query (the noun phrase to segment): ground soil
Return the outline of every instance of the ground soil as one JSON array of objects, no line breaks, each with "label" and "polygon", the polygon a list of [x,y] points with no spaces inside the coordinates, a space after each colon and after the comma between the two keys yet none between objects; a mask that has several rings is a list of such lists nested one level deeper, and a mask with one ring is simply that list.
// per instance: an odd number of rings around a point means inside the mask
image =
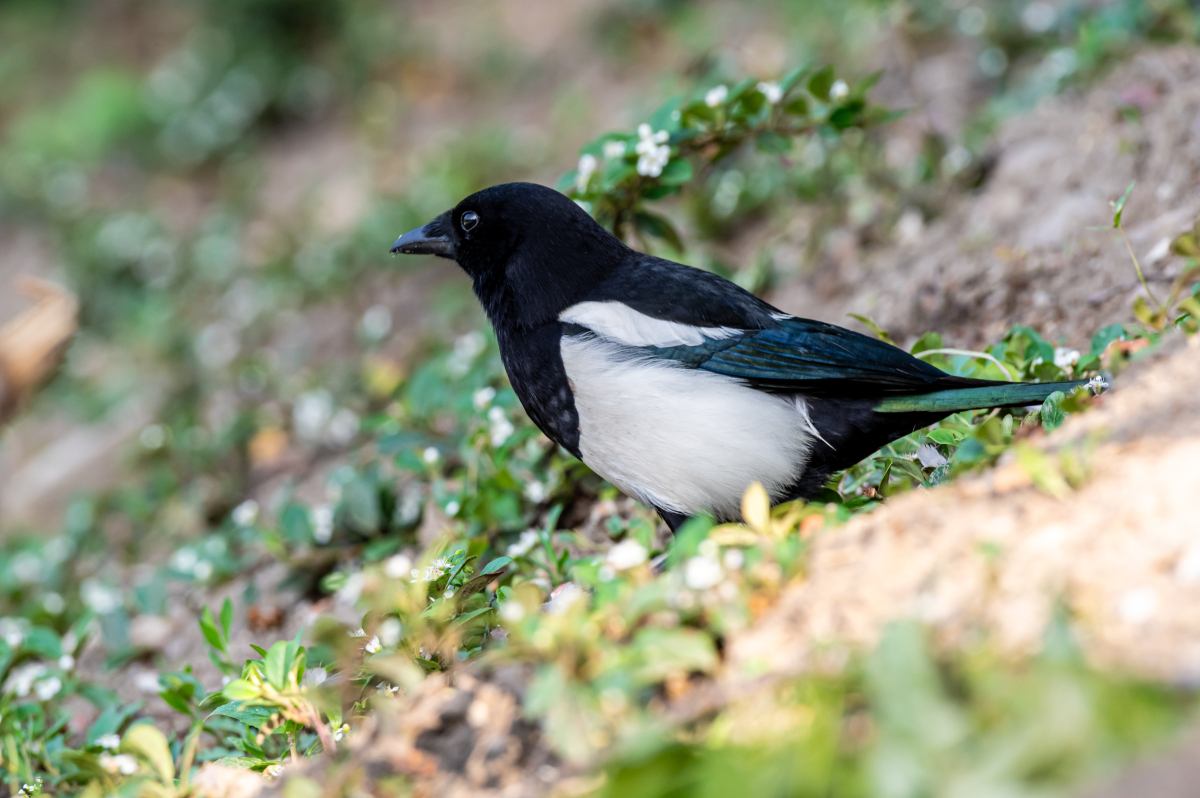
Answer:
[{"label": "ground soil", "polygon": [[1136,181],[1124,218],[1130,241],[1156,293],[1164,294],[1180,261],[1165,257],[1165,241],[1192,227],[1200,213],[1200,50],[1176,49],[1141,55],[1116,70],[1092,90],[1048,100],[1028,114],[1008,121],[999,132],[994,143],[995,170],[977,194],[960,199],[941,217],[897,245],[843,257],[832,251],[813,275],[783,287],[773,298],[783,310],[851,326],[846,313],[867,314],[901,341],[933,329],[941,332],[949,345],[976,347],[998,339],[1012,324],[1029,324],[1049,339],[1082,348],[1094,332],[1109,323],[1129,320],[1129,304],[1141,290],[1126,247],[1113,231],[1093,229],[1112,225],[1111,203]]}]

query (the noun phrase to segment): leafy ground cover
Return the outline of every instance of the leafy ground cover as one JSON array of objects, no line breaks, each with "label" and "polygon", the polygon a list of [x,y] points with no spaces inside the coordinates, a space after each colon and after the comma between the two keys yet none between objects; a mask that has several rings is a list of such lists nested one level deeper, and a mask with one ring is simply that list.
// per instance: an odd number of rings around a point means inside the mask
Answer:
[{"label": "leafy ground cover", "polygon": [[[746,527],[695,523],[668,545],[654,518],[556,449],[527,422],[506,384],[493,339],[444,288],[431,314],[451,319],[447,344],[407,342],[422,326],[370,298],[381,253],[396,231],[411,228],[473,188],[576,161],[566,145],[553,156],[504,130],[427,145],[417,168],[399,162],[394,116],[434,111],[447,83],[482,105],[549,67],[497,46],[456,60],[406,29],[395,9],[376,3],[315,3],[301,14],[280,3],[205,3],[162,25],[185,32],[164,52],[145,54],[146,62],[80,69],[52,102],[14,88],[4,97],[4,212],[23,226],[42,231],[81,302],[82,327],[61,375],[31,410],[81,421],[118,417],[141,398],[144,410],[119,475],[104,488],[74,496],[61,512],[61,527],[12,524],[0,566],[0,757],[9,791],[219,795],[212,764],[277,778],[284,766],[370,740],[400,702],[430,699],[438,722],[381,789],[400,792],[439,773],[483,772],[477,788],[529,778],[538,790],[571,775],[580,791],[724,795],[726,784],[755,784],[764,794],[826,792],[905,795],[990,790],[1066,790],[1167,737],[1188,716],[1187,692],[1089,669],[1071,643],[1070,622],[1055,627],[1039,660],[1016,666],[981,646],[954,654],[934,653],[918,628],[894,628],[873,651],[823,675],[788,675],[742,703],[704,698],[725,663],[727,640],[766,614],[786,588],[804,578],[814,537],[905,492],[932,487],[993,464],[1038,429],[1052,430],[1091,401],[1086,394],[1055,396],[1039,409],[961,415],[900,441],[832,482],[822,501],[776,508],[746,495]],[[867,241],[918,201],[933,209],[984,177],[986,132],[1011,110],[1083,80],[1146,38],[1189,39],[1197,23],[1185,4],[937,8],[855,5],[858,16],[813,26],[810,12],[764,5],[762,18],[782,22],[794,36],[793,51],[758,75],[712,54],[724,16],[670,4],[618,5],[584,22],[584,42],[618,62],[640,52],[641,36],[707,55],[687,76],[663,69],[662,90],[628,101],[644,111],[622,130],[594,138],[607,119],[582,132],[576,98],[563,94],[558,118],[582,146],[576,168],[561,178],[562,187],[633,242],[768,289],[788,276],[757,258],[732,269],[724,247],[778,208],[819,208],[835,237],[847,220]],[[1173,238],[1170,290],[1095,332],[1085,352],[1047,340],[1029,325],[1013,328],[979,352],[949,346],[936,332],[903,343],[945,370],[997,379],[1110,378],[1161,343],[1195,332],[1195,232]],[[897,169],[883,155],[893,130],[907,123],[872,105],[871,79],[857,67],[788,69],[783,61],[830,54],[824,37],[850,25],[864,50],[876,35],[960,48],[979,72],[971,126],[929,135],[919,157]],[[351,116],[380,180],[331,204],[315,192],[274,213],[261,195],[272,143],[332,115]],[[510,737],[528,739],[493,756],[476,744],[491,704],[443,705],[455,680],[518,672],[509,683]],[[1080,462],[1026,458],[1026,472],[1045,491],[1062,493],[1088,480]],[[310,326],[320,336],[320,309],[337,306],[350,319],[344,347],[322,357],[316,347],[294,347]],[[9,75],[39,75],[54,51],[38,34],[8,57]],[[43,34],[59,18],[19,3],[2,10],[11,29]],[[163,640],[183,633],[168,621],[182,616],[204,644],[170,661]],[[312,773],[286,782],[285,790],[317,791]],[[54,12],[83,27],[84,13],[70,3]],[[338,209],[357,201],[360,213],[339,219]],[[655,574],[649,559],[667,553],[665,570]]]}]

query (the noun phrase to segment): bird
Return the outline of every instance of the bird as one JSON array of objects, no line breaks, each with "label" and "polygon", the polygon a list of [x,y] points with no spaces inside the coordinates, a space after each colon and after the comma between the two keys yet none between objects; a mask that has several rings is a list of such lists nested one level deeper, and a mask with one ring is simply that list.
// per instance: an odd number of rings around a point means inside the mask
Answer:
[{"label": "bird", "polygon": [[740,521],[741,498],[752,483],[762,484],[773,504],[819,496],[833,474],[852,466],[889,443],[959,411],[1037,404],[1056,391],[1073,389],[1085,382],[1007,383],[951,375],[885,341],[830,324],[789,315],[719,275],[631,249],[564,194],[539,184],[517,182],[492,186],[471,195],[426,224],[397,238],[391,253],[429,254],[454,260],[472,281],[473,290],[493,328],[510,383],[530,419],[543,433],[626,494],[655,510],[673,532],[693,516],[707,515],[721,521]]}]

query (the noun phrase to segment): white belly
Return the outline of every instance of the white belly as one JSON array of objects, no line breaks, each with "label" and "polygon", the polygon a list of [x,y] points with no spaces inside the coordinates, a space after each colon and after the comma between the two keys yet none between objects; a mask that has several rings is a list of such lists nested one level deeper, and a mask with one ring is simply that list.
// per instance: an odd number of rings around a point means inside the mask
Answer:
[{"label": "white belly", "polygon": [[647,504],[686,515],[707,511],[723,519],[740,518],[740,499],[749,483],[760,481],[775,499],[802,474],[813,438],[803,398],[770,395],[745,386],[733,378],[631,354],[627,348],[600,339],[564,338],[560,349],[579,417],[581,454],[586,465],[620,489]]}]

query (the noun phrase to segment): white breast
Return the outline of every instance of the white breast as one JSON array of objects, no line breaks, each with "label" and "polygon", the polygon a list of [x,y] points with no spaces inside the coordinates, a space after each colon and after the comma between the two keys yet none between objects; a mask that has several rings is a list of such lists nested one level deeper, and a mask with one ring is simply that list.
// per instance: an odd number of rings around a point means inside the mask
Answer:
[{"label": "white breast", "polygon": [[740,498],[749,484],[759,480],[775,499],[801,475],[813,439],[804,399],[766,394],[743,385],[737,379],[635,354],[616,342],[581,336],[563,338],[561,351],[580,421],[580,451],[589,467],[627,493],[645,503],[689,516],[706,510],[725,520],[740,517]]}]

